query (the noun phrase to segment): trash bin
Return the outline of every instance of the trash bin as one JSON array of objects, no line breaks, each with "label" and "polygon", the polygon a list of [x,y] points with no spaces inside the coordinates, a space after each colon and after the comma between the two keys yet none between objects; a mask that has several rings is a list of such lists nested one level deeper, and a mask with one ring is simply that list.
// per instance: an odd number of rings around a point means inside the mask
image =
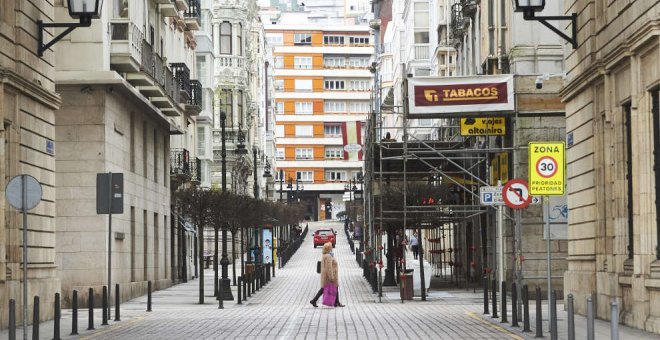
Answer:
[{"label": "trash bin", "polygon": [[401,273],[400,288],[400,296],[401,300],[413,300],[413,269],[407,269]]}]

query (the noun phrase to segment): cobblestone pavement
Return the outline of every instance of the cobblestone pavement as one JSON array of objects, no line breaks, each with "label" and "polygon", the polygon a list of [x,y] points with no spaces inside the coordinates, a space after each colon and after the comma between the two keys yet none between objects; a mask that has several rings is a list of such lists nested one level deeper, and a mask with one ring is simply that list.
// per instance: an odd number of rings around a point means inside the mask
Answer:
[{"label": "cobblestone pavement", "polygon": [[[224,309],[219,309],[216,300],[208,294],[213,291],[212,270],[205,270],[207,298],[204,305],[197,304],[198,281],[195,280],[153,293],[153,312],[146,313],[146,296],[121,304],[121,322],[112,322],[107,326],[100,326],[100,310],[95,310],[96,330],[86,331],[86,310],[81,310],[79,320],[80,336],[70,336],[70,311],[63,311],[62,329],[63,339],[294,339],[519,339],[533,338],[534,333],[524,333],[483,314],[482,293],[463,290],[431,291],[429,301],[408,301],[402,305],[395,287],[388,289],[381,303],[365,281],[350,249],[340,222],[309,223],[310,232],[299,250],[285,267],[276,271],[276,277],[241,305],[237,305],[235,301],[225,301]],[[340,263],[340,299],[346,308],[333,308],[321,306],[314,308],[309,302],[319,288],[319,276],[315,270],[321,248],[313,249],[311,232],[322,226],[329,226],[338,231],[336,255]],[[42,323],[40,339],[52,339],[53,321]],[[598,322],[597,328],[607,329],[607,322]],[[7,339],[7,331],[2,331],[0,338]],[[560,339],[565,338],[563,332],[559,331]],[[622,334],[621,339],[631,338]],[[633,339],[645,339],[642,335]],[[23,338],[19,331],[18,338]]]}]

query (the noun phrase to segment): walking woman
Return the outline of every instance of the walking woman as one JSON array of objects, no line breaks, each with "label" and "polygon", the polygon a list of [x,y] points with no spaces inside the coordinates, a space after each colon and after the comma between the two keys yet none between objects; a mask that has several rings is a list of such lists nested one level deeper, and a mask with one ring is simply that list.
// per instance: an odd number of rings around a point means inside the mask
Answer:
[{"label": "walking woman", "polygon": [[[309,302],[315,307],[317,307],[317,301],[324,292],[324,288],[328,283],[332,283],[338,289],[338,264],[333,251],[332,243],[329,242],[324,244],[322,251],[320,281],[321,287],[314,298]],[[338,290],[337,291],[336,299],[334,305],[336,307],[346,307],[342,305],[339,300]]]}]

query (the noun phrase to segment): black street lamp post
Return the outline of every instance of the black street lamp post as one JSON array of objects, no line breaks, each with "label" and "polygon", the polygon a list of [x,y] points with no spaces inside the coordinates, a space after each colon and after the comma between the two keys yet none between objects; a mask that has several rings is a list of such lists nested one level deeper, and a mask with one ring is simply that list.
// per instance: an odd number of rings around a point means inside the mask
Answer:
[{"label": "black street lamp post", "polygon": [[280,169],[279,172],[279,180],[280,184],[279,197],[279,202],[282,202],[283,198],[282,199],[283,191],[283,186],[284,178],[284,174],[282,169]]},{"label": "black street lamp post", "polygon": [[[222,266],[222,277],[219,284],[222,285],[223,296],[218,298],[225,300],[233,300],[233,295],[230,288],[231,283],[228,277],[228,270],[229,260],[227,254],[227,226],[222,227],[222,257],[219,264]],[[227,188],[226,183],[226,126],[226,113],[221,111],[221,159],[222,181],[222,193],[226,192]],[[216,228],[215,238],[216,250],[215,272],[216,274],[215,280],[217,285],[218,278],[217,277],[217,249],[218,233]],[[216,286],[216,297],[218,291]]]},{"label": "black street lamp post", "polygon": [[288,181],[287,189],[289,189],[289,193],[287,197],[287,203],[291,203],[293,200],[293,181],[291,177],[290,178],[289,176]]}]

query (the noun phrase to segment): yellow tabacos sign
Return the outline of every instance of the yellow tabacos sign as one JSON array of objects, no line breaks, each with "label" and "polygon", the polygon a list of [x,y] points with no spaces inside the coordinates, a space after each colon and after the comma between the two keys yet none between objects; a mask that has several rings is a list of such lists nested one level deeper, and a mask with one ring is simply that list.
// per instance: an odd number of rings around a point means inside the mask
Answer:
[{"label": "yellow tabacos sign", "polygon": [[460,125],[460,132],[462,136],[484,136],[482,135],[498,136],[506,134],[506,121],[504,117],[494,117],[492,118],[461,118]]}]

